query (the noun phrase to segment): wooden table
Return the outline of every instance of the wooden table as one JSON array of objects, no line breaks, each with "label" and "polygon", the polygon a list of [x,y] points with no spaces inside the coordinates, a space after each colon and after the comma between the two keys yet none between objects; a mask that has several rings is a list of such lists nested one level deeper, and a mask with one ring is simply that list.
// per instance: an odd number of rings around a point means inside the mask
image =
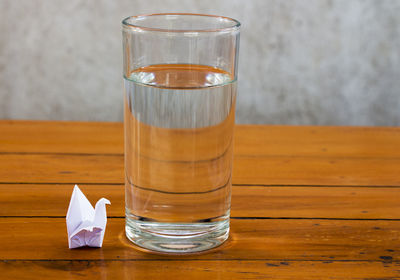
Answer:
[{"label": "wooden table", "polygon": [[[400,128],[309,127],[240,125],[236,127],[230,240],[219,248],[208,253],[185,256],[167,256],[145,253],[134,248],[124,236],[123,132],[121,123],[38,122],[20,121],[0,121],[0,270],[0,279],[153,279],[157,278],[180,279],[400,279]],[[68,250],[65,218],[70,196],[76,182],[92,202],[105,195],[113,204],[107,208],[109,218],[102,249],[87,248]]]}]

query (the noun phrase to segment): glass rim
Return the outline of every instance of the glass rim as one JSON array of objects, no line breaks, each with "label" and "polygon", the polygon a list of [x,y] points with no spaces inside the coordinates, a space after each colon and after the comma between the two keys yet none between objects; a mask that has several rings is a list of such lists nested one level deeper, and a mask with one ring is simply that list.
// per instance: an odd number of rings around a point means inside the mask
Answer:
[{"label": "glass rim", "polygon": [[[123,26],[129,27],[145,31],[165,32],[174,33],[197,32],[224,32],[238,30],[240,29],[241,23],[237,20],[229,17],[214,15],[205,14],[189,13],[154,13],[150,14],[145,14],[133,16],[129,16],[122,21]],[[142,26],[139,24],[133,24],[128,22],[129,20],[134,19],[138,20],[139,19],[148,18],[155,16],[185,16],[202,17],[217,18],[226,20],[231,22],[232,24],[231,26],[218,28],[193,29],[172,29],[158,28]]]}]

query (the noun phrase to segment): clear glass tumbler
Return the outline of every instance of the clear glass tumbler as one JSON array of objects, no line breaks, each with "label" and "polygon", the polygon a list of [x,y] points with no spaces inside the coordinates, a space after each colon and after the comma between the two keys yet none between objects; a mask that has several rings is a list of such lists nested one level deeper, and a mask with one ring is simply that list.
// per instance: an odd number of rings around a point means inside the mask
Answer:
[{"label": "clear glass tumbler", "polygon": [[126,235],[135,244],[154,251],[176,253],[198,252],[218,246],[228,238],[231,194],[232,157],[236,94],[236,88],[240,22],[233,19],[219,16],[193,14],[154,14],[129,17],[123,20],[125,154]]}]

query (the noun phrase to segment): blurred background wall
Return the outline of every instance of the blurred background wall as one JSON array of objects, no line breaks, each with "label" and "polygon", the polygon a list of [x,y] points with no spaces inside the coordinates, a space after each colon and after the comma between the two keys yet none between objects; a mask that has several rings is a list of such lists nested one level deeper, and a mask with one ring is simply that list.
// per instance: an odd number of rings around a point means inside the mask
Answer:
[{"label": "blurred background wall", "polygon": [[103,0],[0,0],[0,119],[38,119],[61,120],[119,121],[123,118],[121,20],[130,15],[159,12],[188,12],[217,14],[236,18],[242,22],[237,123],[344,125],[400,125],[400,1],[394,0],[218,0],[121,0],[117,1]]}]

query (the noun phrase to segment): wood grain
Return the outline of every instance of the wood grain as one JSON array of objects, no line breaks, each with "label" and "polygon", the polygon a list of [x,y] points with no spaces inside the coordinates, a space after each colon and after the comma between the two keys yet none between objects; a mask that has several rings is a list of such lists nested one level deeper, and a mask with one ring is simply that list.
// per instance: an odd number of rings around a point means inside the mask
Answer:
[{"label": "wood grain", "polygon": [[[231,216],[236,217],[267,217],[278,218],[282,217],[297,218],[328,218],[351,219],[400,219],[400,188],[327,187],[294,187],[286,186],[280,187],[232,186],[232,201]],[[40,185],[34,184],[20,185],[0,184],[0,216],[65,216],[72,191],[73,185]],[[108,216],[124,216],[124,185],[81,185],[79,186],[93,204],[103,196],[109,199],[112,203],[107,209]]]},{"label": "wood grain", "polygon": [[68,249],[65,219],[61,218],[0,218],[0,238],[3,242],[0,248],[0,259],[5,260],[104,260],[114,259],[191,260],[257,260],[261,259],[276,260],[307,260],[346,261],[350,260],[389,261],[400,261],[400,221],[371,221],[311,220],[232,220],[231,231],[231,239],[223,245],[205,254],[178,256],[149,254],[136,249],[124,236],[124,219],[120,218],[109,219],[103,247],[99,249],[91,248],[83,248],[75,250]]},{"label": "wood grain", "polygon": [[[400,186],[400,159],[348,158],[336,159],[322,158],[273,156],[269,157],[243,157],[239,156],[234,158],[233,175],[233,184],[290,185],[332,185],[365,186]],[[115,155],[84,155],[34,154],[23,155],[19,154],[0,154],[0,182],[61,183],[123,183],[123,156]]]},{"label": "wood grain", "polygon": [[83,260],[75,261],[66,260],[62,261],[14,261],[0,262],[0,271],[2,271],[2,279],[112,279],[198,279],[283,279],[326,279],[363,279],[398,279],[400,266],[400,262],[343,262],[321,261],[271,261],[267,260],[257,261],[183,261],[138,261],[134,260],[92,261]]}]

